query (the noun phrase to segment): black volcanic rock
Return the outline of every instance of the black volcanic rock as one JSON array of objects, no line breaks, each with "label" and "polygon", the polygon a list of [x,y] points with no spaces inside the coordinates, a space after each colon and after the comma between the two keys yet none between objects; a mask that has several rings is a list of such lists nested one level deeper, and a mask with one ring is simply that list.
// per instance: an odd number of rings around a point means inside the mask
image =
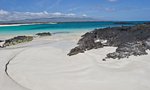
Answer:
[{"label": "black volcanic rock", "polygon": [[42,36],[51,36],[51,33],[49,32],[44,32],[42,33],[38,33],[35,35]]},{"label": "black volcanic rock", "polygon": [[3,47],[14,45],[21,43],[28,42],[33,40],[33,37],[31,36],[18,36],[7,40],[5,40],[5,44],[4,42]]},{"label": "black volcanic rock", "polygon": [[150,38],[147,39],[147,40],[143,42],[146,48],[150,50]]},{"label": "black volcanic rock", "polygon": [[143,55],[147,55],[146,49],[147,49],[143,43],[141,42],[130,42],[132,43],[129,42],[127,43],[126,43],[119,45],[117,49],[116,48],[116,52],[107,54],[107,58],[111,58],[116,59],[116,58],[120,59],[123,58],[127,58],[132,55],[136,56]]},{"label": "black volcanic rock", "polygon": [[68,55],[70,56],[80,53],[84,53],[84,50],[79,47],[74,47],[76,48],[72,49]]},{"label": "black volcanic rock", "polygon": [[123,58],[127,58],[132,55],[136,56],[139,55],[144,55],[148,54],[146,52],[147,49],[150,49],[150,24],[141,24],[139,25],[131,26],[113,27],[111,28],[97,29],[93,31],[87,33],[83,35],[81,39],[78,42],[78,46],[76,48],[79,48],[79,50],[76,50],[72,49],[68,55],[74,55],[80,53],[81,51],[85,51],[93,49],[100,48],[107,46],[110,46],[117,47],[116,52],[107,54],[107,57],[105,58],[115,58],[113,59],[119,58],[117,59]]}]

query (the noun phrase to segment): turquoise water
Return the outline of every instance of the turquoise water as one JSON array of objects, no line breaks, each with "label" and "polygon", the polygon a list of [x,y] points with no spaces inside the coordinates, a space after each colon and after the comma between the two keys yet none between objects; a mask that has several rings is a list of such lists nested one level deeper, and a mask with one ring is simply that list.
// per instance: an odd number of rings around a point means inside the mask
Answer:
[{"label": "turquoise water", "polygon": [[51,24],[42,24],[28,25],[14,26],[10,26],[0,27],[0,35],[13,35],[28,34],[34,34],[40,32],[70,32],[81,31],[86,30],[84,31],[89,31],[93,30],[97,28],[112,27],[117,26],[121,26],[124,24],[115,24],[112,22],[73,22],[69,23],[65,23]]}]

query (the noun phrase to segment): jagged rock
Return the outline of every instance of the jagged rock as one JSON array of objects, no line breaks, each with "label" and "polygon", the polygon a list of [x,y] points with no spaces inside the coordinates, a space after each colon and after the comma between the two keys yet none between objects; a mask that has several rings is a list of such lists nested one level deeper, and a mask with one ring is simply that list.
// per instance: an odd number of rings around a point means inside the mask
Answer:
[{"label": "jagged rock", "polygon": [[49,32],[44,32],[42,33],[38,33],[35,35],[42,36],[51,36],[51,33]]},{"label": "jagged rock", "polygon": [[92,34],[88,33],[83,36],[81,37],[85,37],[87,38],[83,38],[79,40],[78,44],[79,46],[72,49],[68,55],[71,56],[71,55],[75,55],[79,53],[84,53],[84,51],[89,50],[95,48],[95,49],[100,48],[104,47],[103,46],[101,42],[95,40],[94,37],[96,37]]},{"label": "jagged rock", "polygon": [[147,40],[143,42],[146,47],[146,48],[150,50],[150,38],[147,39]]},{"label": "jagged rock", "polygon": [[5,40],[5,44],[4,42],[3,47],[14,45],[25,42],[28,42],[33,40],[33,37],[31,36],[18,36],[7,40]]},{"label": "jagged rock", "polygon": [[[132,55],[136,55],[134,56],[140,55],[144,55],[148,54],[146,52],[147,49],[150,49],[150,24],[141,24],[139,25],[131,26],[113,27],[112,28],[96,29],[94,31],[88,32],[82,36],[82,38],[77,42],[78,46],[76,47],[80,47],[80,50],[76,50],[72,49],[68,55],[74,55],[79,53],[83,50],[84,51],[93,49],[100,48],[107,46],[119,47],[116,50],[116,52],[107,54],[107,58],[115,58],[113,59],[120,58],[127,58]],[[70,53],[74,53],[75,54],[70,54]]]},{"label": "jagged rock", "polygon": [[[86,35],[86,38],[83,38],[79,40],[78,44],[80,47],[82,49],[86,51],[86,50],[90,50],[90,49],[103,47],[102,43],[100,42],[96,42],[95,37],[92,33],[92,35],[88,34],[90,35]],[[83,35],[82,37],[84,37]]]},{"label": "jagged rock", "polygon": [[114,59],[119,58],[117,59],[123,58],[127,58],[132,55],[137,56],[142,55],[146,55],[147,54],[146,49],[147,49],[143,43],[144,42],[130,42],[132,43],[129,42],[124,44],[119,45],[117,49],[116,48],[116,52],[107,54],[107,58],[113,58]]},{"label": "jagged rock", "polygon": [[79,47],[75,47],[75,48],[71,50],[69,54],[68,53],[69,56],[78,54],[79,53],[84,53],[84,50]]}]

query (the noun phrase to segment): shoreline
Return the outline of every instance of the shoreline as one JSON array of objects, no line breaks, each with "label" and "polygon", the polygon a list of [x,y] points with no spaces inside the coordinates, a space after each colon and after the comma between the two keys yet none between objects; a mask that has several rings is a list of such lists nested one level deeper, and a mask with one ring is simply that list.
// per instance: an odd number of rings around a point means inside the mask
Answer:
[{"label": "shoreline", "polygon": [[149,85],[150,81],[150,62],[149,60],[150,56],[150,52],[148,49],[148,55],[138,56],[130,56],[130,58],[123,58],[122,60],[114,59],[110,59],[106,61],[101,61],[106,55],[108,53],[116,51],[116,47],[107,47],[96,49],[90,50],[84,53],[80,53],[74,56],[69,56],[67,55],[72,48],[76,46],[78,41],[85,32],[75,32],[73,33],[69,33],[65,34],[61,33],[50,36],[44,37],[37,37],[32,40],[34,41],[19,44],[0,49],[0,69],[1,67],[0,75],[3,76],[0,82],[1,88],[5,90],[51,90],[49,89],[56,90],[98,90],[102,89],[103,90],[134,90],[132,89],[141,90],[148,90],[150,89]]},{"label": "shoreline", "polygon": [[[86,33],[86,32],[90,32],[90,30],[85,30],[81,31],[42,31],[45,32],[50,32],[51,34],[56,36],[57,35],[64,35],[77,34],[78,36],[78,34],[82,35]],[[0,33],[0,40],[2,40],[12,38],[16,36],[37,36],[34,34],[38,33],[42,33],[40,32],[36,32],[34,33],[30,34],[32,33],[28,34],[22,34],[24,33],[20,34],[22,33],[16,34],[3,34],[1,35]]]},{"label": "shoreline", "polygon": [[50,23],[20,23],[12,24],[14,23],[10,24],[0,24],[0,28],[1,27],[13,26],[17,26],[28,25],[32,25],[45,24],[58,24],[56,23],[48,22]]},{"label": "shoreline", "polygon": [[16,26],[29,25],[35,25],[33,24],[7,24],[5,25],[0,25],[0,27],[5,27],[12,26]]}]

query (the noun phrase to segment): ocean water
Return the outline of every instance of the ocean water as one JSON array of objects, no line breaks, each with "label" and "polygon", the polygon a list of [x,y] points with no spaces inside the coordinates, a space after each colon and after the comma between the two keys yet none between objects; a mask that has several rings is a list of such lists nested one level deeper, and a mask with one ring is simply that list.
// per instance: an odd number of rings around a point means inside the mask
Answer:
[{"label": "ocean water", "polygon": [[[113,22],[67,22],[69,23],[65,23],[49,24],[34,24],[28,25],[12,26],[6,26],[2,27],[1,25],[0,30],[0,35],[20,35],[35,34],[41,32],[50,32],[54,33],[59,32],[69,32],[84,31],[91,31],[97,28],[113,27],[118,26],[127,25],[129,24],[116,24]],[[135,25],[138,22],[134,22]],[[134,24],[130,24],[128,25],[132,25]],[[142,23],[141,21],[140,23]]]}]

